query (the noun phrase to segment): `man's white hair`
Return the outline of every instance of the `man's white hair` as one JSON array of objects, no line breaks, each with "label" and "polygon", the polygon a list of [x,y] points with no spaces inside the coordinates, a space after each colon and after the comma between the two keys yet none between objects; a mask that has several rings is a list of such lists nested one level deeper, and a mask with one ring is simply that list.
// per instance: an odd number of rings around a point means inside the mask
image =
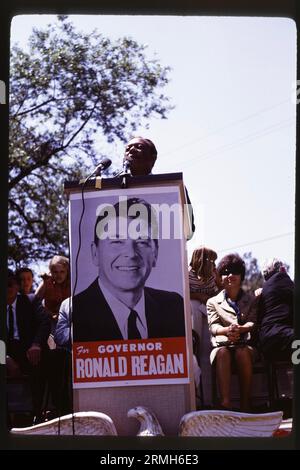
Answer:
[{"label": "man's white hair", "polygon": [[285,272],[285,263],[277,258],[272,258],[265,261],[262,268],[262,273],[264,277],[265,280],[269,279],[272,275],[278,272]]}]

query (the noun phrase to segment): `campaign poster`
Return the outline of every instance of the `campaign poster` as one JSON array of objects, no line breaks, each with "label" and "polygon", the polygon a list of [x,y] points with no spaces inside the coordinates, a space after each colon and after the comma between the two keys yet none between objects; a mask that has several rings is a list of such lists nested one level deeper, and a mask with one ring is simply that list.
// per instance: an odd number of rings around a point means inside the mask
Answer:
[{"label": "campaign poster", "polygon": [[84,193],[84,203],[81,192],[70,194],[70,219],[72,302],[73,389],[101,387],[188,383],[190,374],[188,361],[187,328],[185,238],[183,234],[183,212],[179,186],[170,186],[93,191]]}]

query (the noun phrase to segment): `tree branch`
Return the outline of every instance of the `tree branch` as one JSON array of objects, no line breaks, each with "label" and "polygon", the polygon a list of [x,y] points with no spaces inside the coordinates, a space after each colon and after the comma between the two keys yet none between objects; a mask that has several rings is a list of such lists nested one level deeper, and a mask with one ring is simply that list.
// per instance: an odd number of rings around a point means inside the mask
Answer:
[{"label": "tree branch", "polygon": [[69,145],[81,131],[86,125],[90,119],[97,105],[100,100],[100,96],[96,101],[88,117],[87,118],[69,140],[63,147],[63,148],[67,148]]},{"label": "tree branch", "polygon": [[8,199],[8,202],[16,209],[19,214],[24,220],[28,226],[31,232],[34,236],[38,236],[37,235],[33,227],[32,226],[32,222],[26,215],[24,211],[14,200],[10,199]]},{"label": "tree branch", "polygon": [[38,109],[55,100],[55,98],[53,97],[48,100],[34,107],[16,114],[12,115],[11,118],[18,118],[18,117],[29,113],[34,111]]},{"label": "tree branch", "polygon": [[[13,188],[23,179],[27,176],[28,176],[35,170],[43,166],[46,166],[50,159],[50,158],[61,150],[61,148],[56,148],[44,156],[44,157],[39,160],[34,164],[26,168],[24,168],[20,171],[18,175],[9,182],[8,187],[9,191]],[[42,146],[44,146],[48,143],[41,145],[41,149],[40,149],[42,152]]]},{"label": "tree branch", "polygon": [[[59,152],[65,150],[76,137],[79,134],[89,121],[100,99],[99,97],[95,103],[93,108],[86,119],[68,141],[65,145],[55,148],[40,159],[34,164],[26,168],[23,168],[17,176],[10,181],[8,185],[8,189],[10,190],[16,186],[21,180],[28,176],[36,169],[47,165],[51,158],[53,156]],[[47,148],[49,146],[49,142],[40,145],[40,153],[46,152]]]},{"label": "tree branch", "polygon": [[18,115],[18,114],[20,110],[23,106],[25,101],[28,96],[28,90],[27,88],[26,93],[23,98],[19,104],[19,106],[17,112],[11,117]]},{"label": "tree branch", "polygon": [[39,238],[41,234],[36,232],[34,228],[34,224],[39,224],[42,226],[43,230],[42,236],[46,238],[49,242],[54,244],[55,240],[50,236],[48,232],[47,225],[43,220],[39,219],[31,219],[27,217],[24,211],[16,202],[11,199],[9,199],[9,203],[15,208],[20,215],[25,221],[30,231],[35,237]]}]

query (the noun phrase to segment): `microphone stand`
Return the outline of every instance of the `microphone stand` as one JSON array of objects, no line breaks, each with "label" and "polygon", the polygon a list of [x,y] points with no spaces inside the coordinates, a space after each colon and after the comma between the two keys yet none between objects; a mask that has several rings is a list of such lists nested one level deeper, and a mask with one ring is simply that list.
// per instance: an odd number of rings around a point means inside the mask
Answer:
[{"label": "microphone stand", "polygon": [[84,179],[80,180],[79,184],[83,184],[85,186],[88,180],[89,180],[94,177],[95,179],[95,188],[97,189],[101,189],[101,185],[102,171],[104,171],[111,165],[112,161],[108,158],[104,158],[97,166],[90,175],[89,175]]},{"label": "microphone stand", "polygon": [[96,172],[95,169],[92,173],[85,178],[81,179],[79,182],[80,186],[82,183],[84,188],[86,184],[91,178],[95,179],[95,188],[97,189],[101,189],[101,169],[98,168]]},{"label": "microphone stand", "polygon": [[123,170],[122,172],[119,176],[122,178],[121,183],[121,188],[123,189],[127,188],[127,180],[128,176],[132,176],[129,169],[127,165],[126,165]]}]

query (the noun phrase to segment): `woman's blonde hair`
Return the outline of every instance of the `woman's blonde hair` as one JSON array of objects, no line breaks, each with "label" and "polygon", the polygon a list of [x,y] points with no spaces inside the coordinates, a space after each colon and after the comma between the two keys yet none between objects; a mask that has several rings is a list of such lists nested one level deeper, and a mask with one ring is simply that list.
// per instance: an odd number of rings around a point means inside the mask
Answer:
[{"label": "woman's blonde hair", "polygon": [[217,258],[217,253],[213,250],[204,246],[198,248],[193,251],[192,257],[190,263],[191,269],[196,273],[199,278],[207,279],[211,277],[213,273],[215,265],[214,263]]},{"label": "woman's blonde hair", "polygon": [[69,267],[70,269],[69,259],[64,256],[58,255],[54,255],[50,261],[49,264],[49,268],[50,272],[53,265],[60,264],[64,266],[67,270],[69,275]]}]

